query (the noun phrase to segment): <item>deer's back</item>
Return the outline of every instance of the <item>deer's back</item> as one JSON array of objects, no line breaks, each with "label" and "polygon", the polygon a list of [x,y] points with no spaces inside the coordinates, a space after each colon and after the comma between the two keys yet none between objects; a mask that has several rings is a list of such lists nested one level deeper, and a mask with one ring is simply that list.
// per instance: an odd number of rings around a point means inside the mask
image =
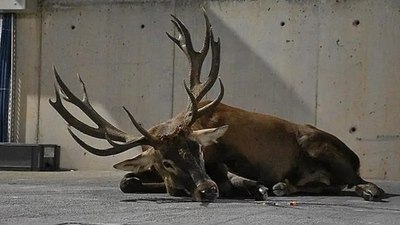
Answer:
[{"label": "deer's back", "polygon": [[[358,170],[359,164],[358,157],[344,144],[339,139],[332,135],[309,125],[300,125],[273,116],[247,111],[220,103],[213,113],[206,115],[202,118],[194,125],[194,129],[216,127],[224,125],[229,125],[228,130],[224,136],[219,139],[219,143],[213,146],[207,147],[204,154],[206,162],[227,162],[231,165],[233,170],[240,175],[254,179],[271,182],[271,183],[278,182],[298,172],[297,170],[304,157],[309,157],[315,153],[315,149],[307,148],[310,143],[315,144],[316,142],[325,143],[331,143],[335,148],[329,150],[337,154],[353,166],[354,170]],[[317,137],[319,138],[313,139],[309,137]],[[325,151],[322,148],[317,151]]]}]

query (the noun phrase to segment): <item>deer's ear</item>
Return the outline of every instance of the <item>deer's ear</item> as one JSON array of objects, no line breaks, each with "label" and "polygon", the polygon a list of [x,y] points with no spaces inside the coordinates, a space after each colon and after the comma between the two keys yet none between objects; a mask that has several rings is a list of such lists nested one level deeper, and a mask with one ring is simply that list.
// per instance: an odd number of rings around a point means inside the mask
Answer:
[{"label": "deer's ear", "polygon": [[151,167],[155,162],[155,158],[156,158],[155,154],[155,150],[152,148],[150,148],[135,157],[121,162],[116,164],[113,166],[115,169],[134,172],[134,173],[138,173],[146,171],[151,168]]},{"label": "deer's ear", "polygon": [[194,131],[189,135],[189,138],[194,141],[198,142],[199,144],[203,146],[207,146],[213,144],[213,143],[217,143],[217,139],[223,136],[227,130],[228,129],[228,125],[225,125],[217,128],[205,129]]}]

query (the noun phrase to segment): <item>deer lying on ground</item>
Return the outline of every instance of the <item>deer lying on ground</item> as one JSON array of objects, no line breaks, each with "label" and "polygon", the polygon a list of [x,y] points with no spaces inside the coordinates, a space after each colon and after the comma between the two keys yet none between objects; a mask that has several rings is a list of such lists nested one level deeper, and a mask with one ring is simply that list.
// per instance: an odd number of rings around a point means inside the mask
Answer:
[{"label": "deer lying on ground", "polygon": [[[297,193],[310,193],[339,192],[344,188],[356,186],[356,192],[366,200],[378,200],[384,197],[384,191],[376,185],[362,179],[359,175],[360,162],[356,154],[335,136],[320,130],[310,125],[300,125],[275,117],[247,111],[220,103],[223,96],[224,88],[220,79],[220,93],[214,101],[201,101],[214,84],[218,77],[220,60],[220,40],[215,41],[208,17],[204,12],[206,23],[206,34],[203,47],[199,53],[193,49],[190,33],[182,22],[174,16],[172,21],[179,34],[178,38],[168,35],[186,55],[190,64],[190,87],[183,83],[190,100],[186,109],[168,121],[159,124],[147,130],[140,126],[128,110],[124,108],[133,124],[143,136],[135,137],[120,130],[101,117],[90,104],[83,81],[79,77],[84,93],[82,101],[71,92],[55,70],[56,84],[56,100],[50,103],[68,124],[68,130],[76,142],[89,152],[99,156],[115,155],[141,145],[144,151],[135,157],[116,164],[115,168],[133,172],[126,175],[121,182],[121,189],[125,192],[153,192],[166,191],[172,195],[191,195],[194,201],[212,201],[220,195],[228,197],[249,192],[256,197],[261,195],[261,200],[266,197],[265,186],[271,189],[274,194],[279,196]],[[89,136],[107,140],[112,147],[106,149],[99,149],[88,145],[72,132],[72,127]],[[63,105],[62,99],[80,108],[98,127],[92,127],[75,118]],[[205,82],[200,81],[201,68],[210,46],[212,55],[210,72]]]}]

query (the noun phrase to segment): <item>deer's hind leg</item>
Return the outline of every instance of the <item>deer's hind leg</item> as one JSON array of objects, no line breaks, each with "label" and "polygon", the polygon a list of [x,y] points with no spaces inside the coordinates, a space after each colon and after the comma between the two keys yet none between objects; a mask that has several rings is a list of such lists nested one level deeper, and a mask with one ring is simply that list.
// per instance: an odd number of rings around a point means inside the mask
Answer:
[{"label": "deer's hind leg", "polygon": [[327,140],[326,135],[310,142],[304,141],[302,144],[308,154],[308,155],[304,157],[306,163],[308,162],[312,162],[320,168],[324,168],[329,174],[330,184],[338,186],[344,185],[350,188],[356,185],[356,193],[368,201],[379,200],[385,197],[385,192],[375,184],[366,181],[361,178],[358,172],[359,168],[359,159],[356,154],[349,149],[346,145],[336,138],[331,136],[329,140]]},{"label": "deer's hind leg", "polygon": [[364,198],[364,200],[371,201],[375,201],[380,200],[385,197],[385,192],[375,184],[370,182],[366,181],[360,177],[357,170],[354,169],[350,163],[343,159],[331,157],[331,161],[327,160],[327,164],[329,165],[330,171],[329,171],[331,175],[333,183],[346,186],[349,188],[355,187],[355,193]]},{"label": "deer's hind leg", "polygon": [[308,194],[336,194],[340,192],[346,185],[332,185],[329,174],[325,170],[321,169],[310,172],[312,171],[307,171],[302,174],[302,177],[295,182],[292,182],[287,179],[274,185],[272,188],[273,193],[278,196],[282,196],[286,195],[303,193]]},{"label": "deer's hind leg", "polygon": [[303,186],[298,186],[294,185],[287,180],[285,180],[285,181],[275,184],[272,189],[273,189],[273,193],[277,196],[282,196],[294,194],[335,194],[340,193],[344,187],[342,184],[341,186],[327,185],[323,183],[317,182],[309,183]]}]

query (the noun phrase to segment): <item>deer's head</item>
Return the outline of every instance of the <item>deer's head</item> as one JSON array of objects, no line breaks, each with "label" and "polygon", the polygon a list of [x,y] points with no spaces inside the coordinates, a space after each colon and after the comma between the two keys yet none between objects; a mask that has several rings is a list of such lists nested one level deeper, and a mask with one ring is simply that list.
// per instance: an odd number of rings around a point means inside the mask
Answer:
[{"label": "deer's head", "polygon": [[[211,111],[219,104],[223,97],[224,89],[220,79],[220,93],[215,100],[199,108],[199,103],[214,84],[218,77],[220,58],[220,42],[214,40],[213,33],[207,16],[204,12],[206,23],[206,33],[203,48],[199,51],[193,50],[190,33],[182,22],[174,16],[172,22],[175,26],[179,36],[175,38],[167,33],[168,37],[184,52],[190,62],[190,87],[184,81],[184,86],[189,98],[186,110],[169,120],[146,130],[139,124],[127,109],[123,107],[132,123],[143,136],[138,137],[133,136],[117,128],[100,116],[90,104],[84,83],[78,75],[84,93],[83,100],[76,97],[62,80],[54,68],[56,83],[56,101],[49,100],[50,103],[68,124],[68,130],[75,141],[89,152],[99,156],[106,156],[118,154],[137,146],[147,146],[146,150],[137,156],[117,164],[113,167],[118,169],[136,172],[141,172],[154,166],[163,178],[168,188],[182,189],[190,193],[195,201],[211,201],[218,197],[218,187],[206,174],[201,147],[214,143],[226,132],[228,126],[199,130],[192,130],[192,126],[198,118]],[[89,136],[107,140],[111,146],[107,149],[99,149],[89,145],[72,132],[71,127]],[[79,120],[64,107],[62,100],[72,103],[84,112],[98,127],[93,127]],[[203,82],[200,81],[201,67],[211,45],[211,66],[207,80]]]}]

